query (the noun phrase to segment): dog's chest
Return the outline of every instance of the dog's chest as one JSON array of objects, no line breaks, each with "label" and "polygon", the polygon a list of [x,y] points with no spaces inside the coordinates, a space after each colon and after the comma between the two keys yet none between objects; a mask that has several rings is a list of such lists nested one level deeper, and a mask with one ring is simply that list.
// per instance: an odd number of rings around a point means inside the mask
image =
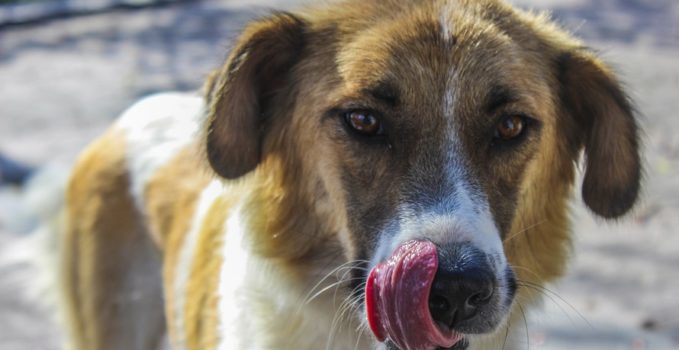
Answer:
[{"label": "dog's chest", "polygon": [[[220,300],[219,307],[221,334],[220,350],[245,349],[364,349],[369,350],[367,329],[362,335],[352,310],[348,310],[348,301],[342,293],[335,293],[332,288],[318,295],[315,293],[324,289],[318,284],[318,279],[306,279],[296,271],[271,261],[248,253],[247,231],[242,222],[242,215],[238,209],[226,222],[226,236],[223,248],[224,259],[219,288]],[[324,281],[323,286],[329,285],[332,281]]]}]

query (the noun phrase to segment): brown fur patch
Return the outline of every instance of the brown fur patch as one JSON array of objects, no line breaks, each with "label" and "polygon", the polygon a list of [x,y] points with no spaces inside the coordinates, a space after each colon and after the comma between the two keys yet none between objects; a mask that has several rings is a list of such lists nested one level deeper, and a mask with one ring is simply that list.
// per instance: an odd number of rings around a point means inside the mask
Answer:
[{"label": "brown fur patch", "polygon": [[208,211],[202,224],[198,238],[198,242],[195,253],[195,258],[192,263],[190,278],[186,286],[185,325],[186,343],[188,349],[215,349],[220,339],[219,330],[218,305],[219,297],[217,293],[220,280],[220,274],[223,258],[221,252],[224,236],[224,225],[233,204],[230,200],[222,197],[216,200]]},{"label": "brown fur patch", "polygon": [[80,158],[74,170],[68,187],[66,228],[63,240],[63,263],[62,268],[68,317],[70,322],[73,345],[80,349],[124,349],[156,348],[160,343],[165,328],[162,310],[162,296],[160,276],[160,256],[150,240],[141,215],[137,210],[129,192],[129,179],[126,168],[122,133],[113,129],[89,147]]},{"label": "brown fur patch", "polygon": [[[196,144],[192,144],[179,152],[176,157],[167,164],[159,169],[156,174],[149,182],[145,190],[145,202],[148,221],[153,238],[164,254],[163,265],[163,272],[165,303],[165,310],[167,315],[173,315],[175,308],[176,297],[173,285],[175,278],[179,254],[191,225],[200,193],[212,177],[207,170],[205,163],[199,156],[200,152]],[[178,339],[176,333],[185,331],[175,329],[173,317],[168,317],[170,339]]]},{"label": "brown fur patch", "polygon": [[636,201],[640,187],[641,167],[637,127],[632,106],[630,102],[608,67],[590,53],[581,50],[567,53],[559,58],[560,79],[563,86],[564,106],[570,111],[582,130],[582,142],[585,146],[586,158],[586,171],[582,189],[583,199],[592,211],[605,218],[616,218],[626,213]]},{"label": "brown fur patch", "polygon": [[202,154],[197,143],[187,146],[182,150],[167,164],[159,168],[155,175],[150,179],[144,191],[145,203],[145,209],[154,239],[160,248],[164,250],[171,244],[173,236],[183,234],[188,231],[193,214],[193,207],[201,191],[213,177],[206,163],[200,156]]},{"label": "brown fur patch", "polygon": [[207,85],[214,87],[208,94],[208,101],[210,118],[207,134],[207,156],[212,166],[218,174],[226,178],[237,178],[255,168],[261,159],[261,122],[270,107],[270,98],[279,89],[284,87],[288,78],[285,73],[294,63],[304,44],[302,40],[303,23],[296,17],[284,14],[280,14],[270,18],[250,24],[244,32],[217,80],[211,78]]}]

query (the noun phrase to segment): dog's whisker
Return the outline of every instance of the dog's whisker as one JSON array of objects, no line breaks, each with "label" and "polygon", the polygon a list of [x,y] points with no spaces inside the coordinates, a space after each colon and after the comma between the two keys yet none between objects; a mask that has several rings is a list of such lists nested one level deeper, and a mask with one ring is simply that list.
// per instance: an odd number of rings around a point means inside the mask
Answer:
[{"label": "dog's whisker", "polygon": [[526,340],[527,350],[530,350],[530,335],[528,327],[528,323],[524,308],[520,302],[516,302],[521,312],[523,318],[525,330]]},{"label": "dog's whisker", "polygon": [[337,290],[337,286],[338,287],[343,284],[354,280],[359,280],[363,279],[359,277],[357,278],[352,278],[344,280],[337,281],[325,287],[304,301],[303,304],[308,304],[314,300],[316,298],[322,294],[334,288]]},{"label": "dog's whisker", "polygon": [[347,311],[360,309],[363,296],[361,295],[354,295],[353,292],[362,286],[360,286],[360,285],[353,289],[351,294],[345,298],[345,301],[347,305],[348,309]]},{"label": "dog's whisker", "polygon": [[[340,281],[345,280],[345,279],[350,272],[352,272],[353,269],[347,268],[343,275],[340,277]],[[335,301],[337,297],[337,293],[339,289],[340,288],[335,288],[333,299]],[[359,280],[363,278],[352,278],[348,280],[347,281]],[[353,294],[354,290],[351,291],[353,292],[349,295]]]},{"label": "dog's whisker", "polygon": [[568,317],[570,321],[570,322],[574,324],[574,322],[571,317],[567,310],[562,307],[557,301],[557,300],[552,297],[548,292],[539,286],[526,284],[526,282],[518,282],[517,285],[521,287],[532,289],[532,290],[541,294],[546,297],[560,309],[562,313]]},{"label": "dog's whisker", "polygon": [[591,328],[595,328],[587,319],[578,309],[557,293],[545,287],[531,282],[525,281],[518,281],[518,285],[529,288],[541,293],[550,299],[569,319],[571,323],[575,325],[575,321],[571,318],[569,313],[563,307],[554,297],[558,298],[560,302],[564,304],[574,312],[578,315],[579,318],[587,324]]},{"label": "dog's whisker", "polygon": [[335,313],[331,327],[330,335],[326,344],[326,349],[330,349],[333,342],[336,334],[341,330],[341,322],[347,312],[353,308],[353,304],[352,300],[356,297],[352,298],[350,295],[344,299],[342,303]]},{"label": "dog's whisker", "polygon": [[[354,350],[357,350],[361,339],[364,334],[368,329],[368,327],[365,322],[359,322],[359,323],[355,331],[358,332],[355,348]],[[361,303],[361,298],[356,298],[357,300],[355,301],[356,305],[355,304],[356,309],[360,309]]]},{"label": "dog's whisker", "polygon": [[355,262],[357,261],[348,261],[346,262],[341,264],[337,266],[325,274],[323,278],[320,281],[320,283],[324,282],[322,281],[328,278],[345,268],[350,268],[354,267],[350,265],[357,263]]},{"label": "dog's whisker", "polygon": [[502,350],[505,350],[507,343],[509,335],[509,334],[511,327],[511,317],[508,321],[508,324],[506,328],[504,341],[502,346]]},{"label": "dog's whisker", "polygon": [[523,266],[511,265],[509,266],[514,270],[518,270],[525,271],[528,273],[529,273],[538,280],[540,280],[542,279],[540,275],[536,272],[533,270]]},{"label": "dog's whisker", "polygon": [[[343,269],[348,269],[350,270],[356,268],[361,268],[358,266],[347,266],[352,264],[356,265],[363,262],[367,262],[364,260],[353,260],[344,263],[336,267],[327,273],[311,288],[307,294],[303,299],[303,300],[307,301],[311,295],[315,293],[316,289],[320,287],[328,278],[330,278],[339,271]],[[309,302],[303,302],[304,305]]]},{"label": "dog's whisker", "polygon": [[365,329],[364,327],[358,327],[360,328],[356,330],[359,332],[357,338],[356,343],[354,349],[354,350],[358,350],[358,347],[360,343],[361,337],[363,336]]},{"label": "dog's whisker", "polygon": [[522,229],[517,232],[513,233],[510,234],[507,238],[503,240],[503,244],[508,242],[522,234],[548,221],[546,220],[541,220],[541,221]]}]

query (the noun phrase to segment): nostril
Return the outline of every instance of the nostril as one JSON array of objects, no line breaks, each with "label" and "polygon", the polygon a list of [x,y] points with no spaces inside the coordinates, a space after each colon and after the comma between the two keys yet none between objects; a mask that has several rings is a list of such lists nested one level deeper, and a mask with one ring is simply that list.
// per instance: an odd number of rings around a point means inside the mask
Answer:
[{"label": "nostril", "polygon": [[493,293],[492,288],[491,290],[482,292],[479,292],[470,296],[466,301],[467,306],[473,307],[477,307],[485,305],[489,303],[493,295]]},{"label": "nostril", "polygon": [[447,319],[449,319],[451,313],[452,307],[448,300],[444,297],[439,295],[432,295],[429,300],[429,309],[433,319],[439,322],[447,325],[451,321]]},{"label": "nostril", "polygon": [[477,293],[469,297],[466,301],[467,306],[475,307],[479,306],[482,302],[483,297],[481,293]]},{"label": "nostril", "polygon": [[446,298],[443,297],[438,295],[435,295],[430,298],[429,303],[429,307],[431,311],[438,311],[445,312],[449,310],[451,306],[450,305]]}]

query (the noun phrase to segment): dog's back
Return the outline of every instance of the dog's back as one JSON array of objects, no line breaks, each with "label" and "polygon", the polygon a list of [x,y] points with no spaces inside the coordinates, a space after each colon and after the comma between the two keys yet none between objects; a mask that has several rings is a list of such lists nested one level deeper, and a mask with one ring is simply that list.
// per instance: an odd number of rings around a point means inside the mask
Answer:
[{"label": "dog's back", "polygon": [[[206,184],[211,178],[200,158],[195,142],[204,108],[203,99],[197,95],[181,94],[165,94],[149,97],[132,106],[107,132],[80,156],[68,186],[66,225],[62,255],[66,260],[62,272],[70,305],[68,315],[74,333],[71,338],[80,341],[75,348],[156,349],[165,333],[163,298],[172,305],[173,290],[163,291],[161,277],[163,260],[169,278],[174,281],[171,260],[179,254],[180,245],[190,228],[197,201]],[[189,283],[185,280],[176,283]]]}]

